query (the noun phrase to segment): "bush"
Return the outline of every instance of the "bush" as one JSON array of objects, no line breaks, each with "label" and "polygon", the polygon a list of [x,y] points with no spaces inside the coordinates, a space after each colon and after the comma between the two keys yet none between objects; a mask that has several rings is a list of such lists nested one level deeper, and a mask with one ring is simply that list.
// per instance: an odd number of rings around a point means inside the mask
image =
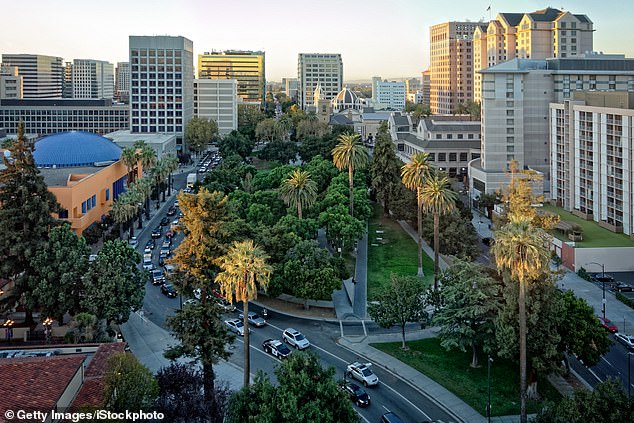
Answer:
[{"label": "bush", "polygon": [[634,300],[631,299],[619,292],[616,293],[616,298],[623,303],[633,309],[634,309]]},{"label": "bush", "polygon": [[84,237],[88,245],[92,245],[98,242],[102,236],[103,232],[99,223],[95,222],[89,226],[83,233],[83,237]]},{"label": "bush", "polygon": [[591,281],[591,279],[590,275],[583,266],[577,271],[577,275],[583,279],[588,280],[586,281]]}]

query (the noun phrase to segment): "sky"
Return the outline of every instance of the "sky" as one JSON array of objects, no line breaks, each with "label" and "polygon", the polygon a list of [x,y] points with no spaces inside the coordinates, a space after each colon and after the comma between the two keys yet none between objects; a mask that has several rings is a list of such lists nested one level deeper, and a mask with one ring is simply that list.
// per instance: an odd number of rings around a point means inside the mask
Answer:
[{"label": "sky", "polygon": [[554,4],[532,0],[462,0],[440,1],[417,0],[167,0],[27,0],[2,2],[3,23],[0,32],[0,53],[22,53],[61,56],[66,62],[75,59],[95,59],[113,62],[128,61],[128,35],[182,35],[193,41],[195,67],[198,54],[213,50],[264,50],[266,54],[266,80],[280,81],[282,77],[297,77],[297,53],[341,53],[344,65],[344,81],[367,80],[374,76],[386,78],[418,77],[429,66],[429,29],[432,25],[452,20],[488,21],[501,12],[530,12],[550,6],[579,14],[586,14],[594,23],[594,50],[634,57],[634,29],[630,26],[634,13],[634,0],[559,0]]}]

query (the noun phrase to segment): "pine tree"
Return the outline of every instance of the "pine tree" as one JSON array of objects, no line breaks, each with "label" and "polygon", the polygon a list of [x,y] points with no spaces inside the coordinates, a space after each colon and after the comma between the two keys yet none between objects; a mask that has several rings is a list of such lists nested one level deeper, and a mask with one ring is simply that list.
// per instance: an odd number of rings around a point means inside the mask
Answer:
[{"label": "pine tree", "polygon": [[377,199],[383,202],[384,217],[389,215],[391,200],[398,184],[401,184],[399,174],[402,163],[397,157],[395,151],[395,147],[391,139],[387,129],[387,124],[383,123],[379,129],[376,140],[376,144],[373,155],[371,168],[372,186],[376,193]]}]

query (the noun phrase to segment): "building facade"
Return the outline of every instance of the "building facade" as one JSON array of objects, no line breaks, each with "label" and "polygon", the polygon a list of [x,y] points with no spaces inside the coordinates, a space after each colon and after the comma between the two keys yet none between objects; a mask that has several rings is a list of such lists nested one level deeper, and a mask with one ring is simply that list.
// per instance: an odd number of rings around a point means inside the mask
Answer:
[{"label": "building facade", "polygon": [[5,128],[9,134],[15,134],[19,121],[24,121],[26,134],[44,135],[68,131],[83,131],[96,133],[102,135],[114,131],[129,128],[129,108],[124,105],[113,105],[111,100],[80,100],[68,99],[46,100],[25,99],[21,100],[0,99],[0,127]]},{"label": "building facade", "polygon": [[374,107],[378,109],[382,108],[397,111],[401,111],[405,109],[406,95],[406,82],[400,82],[383,80],[379,77],[372,77],[372,103]]},{"label": "building facade", "polygon": [[282,78],[282,86],[283,84],[285,94],[293,101],[296,101],[298,96],[298,78]]},{"label": "building facade", "polygon": [[114,66],[110,62],[88,59],[74,59],[72,69],[72,80],[73,98],[78,99],[114,99]]},{"label": "building facade", "polygon": [[18,76],[23,77],[23,98],[28,99],[47,99],[62,98],[62,85],[64,71],[61,57],[25,54],[2,54],[2,64],[18,67]]},{"label": "building facade", "polygon": [[114,97],[116,101],[122,103],[129,104],[130,86],[130,66],[129,62],[118,62],[116,67],[115,74],[115,82]]},{"label": "building facade", "polygon": [[129,36],[131,77],[130,82],[130,132],[136,134],[177,133],[177,149],[183,150],[183,135],[185,127],[193,115],[193,42],[182,36]]},{"label": "building facade", "polygon": [[431,26],[430,33],[430,106],[433,114],[450,114],[454,112],[459,104],[473,100],[473,60],[472,43],[474,31],[480,24],[472,22],[457,22],[453,21]]},{"label": "building facade", "polygon": [[421,85],[422,103],[428,105],[429,105],[431,101],[430,96],[431,98],[431,72],[428,68],[428,70],[422,72]]},{"label": "building facade", "polygon": [[501,13],[485,27],[476,27],[473,38],[474,86],[474,100],[479,102],[481,98],[482,78],[479,71],[517,57],[528,59],[562,58],[580,55],[593,50],[593,22],[585,15],[574,14],[551,8],[547,8],[530,13]]},{"label": "building facade", "polygon": [[65,62],[64,67],[64,73],[62,83],[62,98],[66,98],[68,99],[73,98],[73,62]]},{"label": "building facade", "polygon": [[23,99],[23,77],[19,75],[17,66],[0,65],[0,99]]},{"label": "building facade", "polygon": [[219,135],[225,135],[237,129],[237,103],[238,95],[237,88],[238,84],[236,80],[230,79],[194,79],[194,116],[215,121],[218,126]]},{"label": "building facade", "polygon": [[300,53],[298,56],[298,103],[304,111],[315,103],[313,94],[319,84],[321,87],[321,98],[327,100],[331,100],[343,89],[343,64],[341,54]]},{"label": "building facade", "polygon": [[237,81],[239,97],[245,102],[258,103],[263,104],[265,100],[266,87],[265,72],[265,52],[261,51],[250,51],[229,50],[218,52],[207,52],[198,56],[198,79],[231,79]]}]

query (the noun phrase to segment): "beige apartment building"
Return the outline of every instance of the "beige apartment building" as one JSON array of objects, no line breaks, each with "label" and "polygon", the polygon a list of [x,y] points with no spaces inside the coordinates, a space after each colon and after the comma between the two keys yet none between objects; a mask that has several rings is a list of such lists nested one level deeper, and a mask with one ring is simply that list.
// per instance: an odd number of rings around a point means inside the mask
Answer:
[{"label": "beige apartment building", "polygon": [[545,9],[529,13],[500,13],[485,26],[479,26],[474,30],[473,39],[474,101],[480,102],[482,97],[482,76],[478,71],[515,58],[530,59],[563,58],[584,54],[593,50],[593,23],[586,15],[574,14],[549,7]]},{"label": "beige apartment building", "polygon": [[430,33],[430,106],[433,114],[450,114],[454,112],[459,104],[473,100],[473,35],[476,29],[483,24],[472,22],[457,22],[453,21],[431,26]]}]

